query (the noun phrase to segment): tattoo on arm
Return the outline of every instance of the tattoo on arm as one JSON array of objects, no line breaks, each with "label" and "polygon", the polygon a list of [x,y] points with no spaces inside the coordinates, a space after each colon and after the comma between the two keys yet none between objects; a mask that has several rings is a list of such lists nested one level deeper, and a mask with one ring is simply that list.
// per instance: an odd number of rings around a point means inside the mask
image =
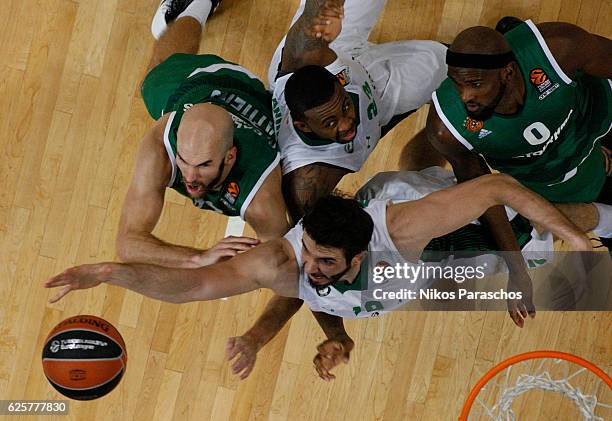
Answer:
[{"label": "tattoo on arm", "polygon": [[345,169],[321,164],[312,164],[299,168],[284,176],[282,184],[283,192],[288,209],[293,223],[297,222],[311,207],[318,199],[332,192],[342,177],[350,171]]},{"label": "tattoo on arm", "polygon": [[311,26],[314,18],[318,15],[320,8],[324,5],[326,0],[307,0],[302,14],[288,32],[281,62],[281,71],[285,73],[294,71],[307,64],[316,64],[310,62],[313,56],[317,56],[317,52],[323,51],[328,48],[328,42],[320,38],[315,38],[307,33],[306,28]]}]

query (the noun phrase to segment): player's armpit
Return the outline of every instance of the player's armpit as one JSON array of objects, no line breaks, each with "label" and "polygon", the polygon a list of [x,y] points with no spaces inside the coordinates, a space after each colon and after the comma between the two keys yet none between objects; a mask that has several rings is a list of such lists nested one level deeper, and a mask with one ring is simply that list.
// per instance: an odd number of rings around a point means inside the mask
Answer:
[{"label": "player's armpit", "polygon": [[297,169],[283,176],[282,185],[283,195],[293,223],[295,223],[304,215],[319,198],[331,193],[344,175],[350,172],[349,170],[321,163],[315,163]]}]

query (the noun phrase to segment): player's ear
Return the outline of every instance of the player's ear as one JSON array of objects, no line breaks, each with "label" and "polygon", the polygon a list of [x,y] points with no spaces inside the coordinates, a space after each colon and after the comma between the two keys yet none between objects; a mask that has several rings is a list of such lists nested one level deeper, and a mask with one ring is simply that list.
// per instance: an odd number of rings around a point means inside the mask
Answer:
[{"label": "player's ear", "polygon": [[517,70],[516,68],[515,70],[515,64],[514,62],[510,62],[502,69],[501,74],[503,80],[507,82],[512,78]]},{"label": "player's ear", "polygon": [[353,257],[351,261],[351,266],[356,266],[361,265],[362,262],[366,255],[367,251],[364,250]]},{"label": "player's ear", "polygon": [[227,152],[225,158],[225,163],[226,165],[231,163],[235,161],[237,156],[237,148],[234,144]]},{"label": "player's ear", "polygon": [[293,124],[297,131],[298,130],[304,132],[312,132],[312,131],[305,122],[299,121],[293,121]]}]

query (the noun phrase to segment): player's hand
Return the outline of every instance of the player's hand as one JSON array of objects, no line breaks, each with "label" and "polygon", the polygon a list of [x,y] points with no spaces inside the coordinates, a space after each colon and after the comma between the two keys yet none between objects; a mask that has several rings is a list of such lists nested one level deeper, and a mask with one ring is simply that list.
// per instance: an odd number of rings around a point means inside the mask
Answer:
[{"label": "player's hand", "polygon": [[521,293],[521,299],[507,299],[508,312],[511,318],[516,325],[521,328],[524,327],[526,317],[535,318],[536,312],[535,306],[533,303],[533,285],[530,277],[526,269],[522,268],[517,270],[510,270],[507,288],[507,292]]},{"label": "player's hand", "polygon": [[194,267],[200,267],[210,265],[218,262],[222,260],[228,259],[236,255],[240,252],[246,251],[259,244],[260,240],[248,237],[244,237],[228,236],[220,241],[210,249],[204,251],[193,258]]},{"label": "player's hand", "polygon": [[335,375],[329,371],[341,363],[348,364],[350,357],[350,353],[354,347],[354,342],[348,336],[344,338],[334,339],[329,339],[318,345],[317,349],[318,353],[313,360],[314,365],[317,372],[322,379],[328,381],[335,379]]},{"label": "player's hand", "polygon": [[85,289],[94,287],[109,279],[111,268],[111,264],[107,263],[100,263],[98,264],[87,264],[74,267],[67,269],[63,272],[48,279],[44,283],[44,288],[50,288],[61,287],[56,295],[48,301],[53,304],[58,301],[72,290]]},{"label": "player's hand", "polygon": [[255,339],[246,334],[241,336],[229,338],[226,345],[226,356],[228,361],[232,360],[237,356],[232,365],[232,373],[238,375],[242,381],[247,378],[253,370],[256,360],[257,353],[260,348],[260,346]]},{"label": "player's hand", "polygon": [[308,36],[314,38],[321,39],[329,43],[336,39],[340,33],[342,28],[342,20],[344,11],[343,6],[336,1],[328,0],[319,10],[319,12],[316,16],[312,18],[305,28],[305,31]]}]

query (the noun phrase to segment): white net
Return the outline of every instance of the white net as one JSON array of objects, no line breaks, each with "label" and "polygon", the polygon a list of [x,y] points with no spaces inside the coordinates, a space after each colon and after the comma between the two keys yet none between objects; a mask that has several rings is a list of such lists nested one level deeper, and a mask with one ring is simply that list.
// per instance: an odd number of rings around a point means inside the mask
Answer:
[{"label": "white net", "polygon": [[480,420],[510,421],[519,420],[573,420],[612,421],[612,392],[604,380],[583,366],[563,359],[549,358],[538,358],[525,360],[509,366],[490,379],[481,389],[475,399],[468,417],[469,421]]}]

